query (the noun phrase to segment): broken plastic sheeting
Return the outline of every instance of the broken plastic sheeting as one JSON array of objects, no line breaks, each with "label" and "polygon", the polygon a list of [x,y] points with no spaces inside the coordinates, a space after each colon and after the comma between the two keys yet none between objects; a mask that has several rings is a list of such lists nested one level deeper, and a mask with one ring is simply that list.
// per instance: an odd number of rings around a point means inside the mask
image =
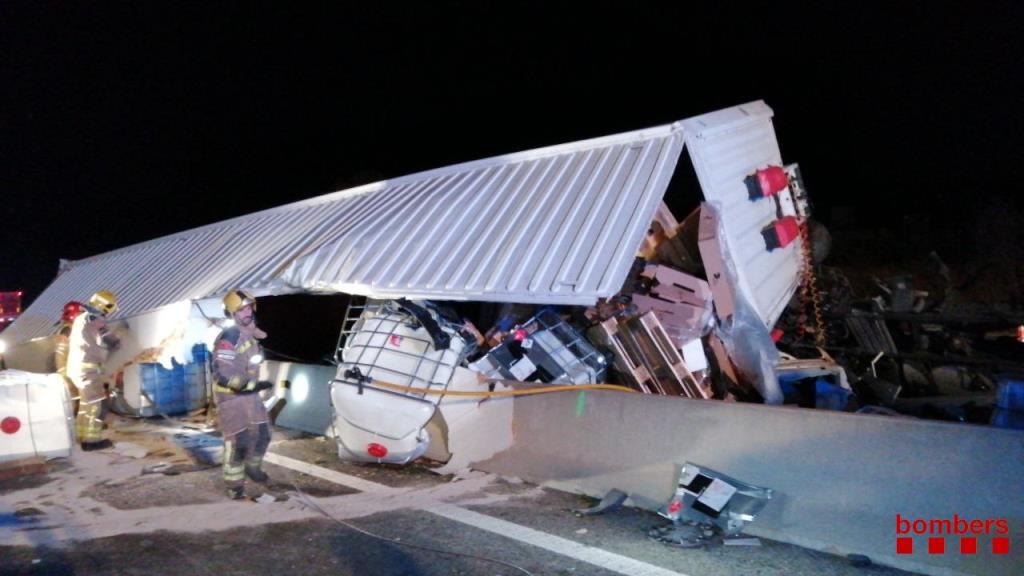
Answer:
[{"label": "broken plastic sheeting", "polygon": [[687,462],[680,467],[676,482],[676,493],[668,503],[658,511],[660,515],[676,522],[690,520],[700,524],[713,524],[729,535],[739,534],[748,523],[754,520],[773,495],[773,490],[745,483],[710,469]]},{"label": "broken plastic sheeting", "polygon": [[753,309],[742,296],[737,295],[735,312],[729,321],[719,326],[718,333],[730,358],[743,377],[752,383],[767,404],[782,404],[784,397],[775,374],[775,367],[779,361],[779,353],[768,331]]},{"label": "broken plastic sheeting", "polygon": [[[719,337],[723,343],[730,358],[743,377],[752,383],[767,404],[781,405],[785,399],[775,374],[775,367],[780,359],[778,351],[768,329],[756,311],[737,289],[734,296],[735,311],[726,319],[721,321],[717,331]],[[725,241],[726,235],[721,229],[721,219],[717,218],[719,210],[715,203],[704,203],[701,209],[713,212],[719,223],[718,238],[722,240],[721,258],[726,281],[733,286],[738,286],[736,269]]]}]

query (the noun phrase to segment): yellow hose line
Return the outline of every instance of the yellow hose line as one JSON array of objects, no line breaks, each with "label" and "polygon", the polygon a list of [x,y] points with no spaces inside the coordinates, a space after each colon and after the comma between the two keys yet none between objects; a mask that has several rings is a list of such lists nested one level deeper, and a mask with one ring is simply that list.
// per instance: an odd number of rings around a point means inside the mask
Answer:
[{"label": "yellow hose line", "polygon": [[[372,380],[366,386],[377,387],[393,391],[406,393],[476,397],[492,397],[530,395],[568,391],[589,390],[611,390],[620,392],[637,393],[636,390],[622,386],[606,384],[574,385],[559,385],[537,388],[502,391],[450,391],[409,387],[376,380]],[[505,381],[498,380],[492,382],[501,383]],[[485,384],[492,381],[484,381]]]}]

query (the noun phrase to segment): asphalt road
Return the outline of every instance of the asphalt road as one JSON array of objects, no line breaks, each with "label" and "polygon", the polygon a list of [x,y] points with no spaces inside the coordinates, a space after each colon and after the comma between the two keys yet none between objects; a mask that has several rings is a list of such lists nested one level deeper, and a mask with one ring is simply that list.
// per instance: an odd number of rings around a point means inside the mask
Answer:
[{"label": "asphalt road", "polygon": [[[878,566],[857,567],[848,559],[762,539],[759,546],[726,546],[707,549],[684,549],[652,540],[647,533],[667,521],[649,512],[622,508],[600,515],[580,517],[571,511],[595,504],[588,499],[490,475],[440,476],[419,465],[401,467],[346,464],[337,460],[330,439],[299,437],[278,431],[270,459],[288,465],[266,464],[272,482],[248,487],[249,496],[274,495],[278,502],[228,501],[223,497],[218,469],[199,466],[167,440],[173,432],[163,423],[122,422],[113,430],[119,442],[143,446],[148,454],[141,458],[115,454],[73,454],[69,462],[56,463],[48,475],[0,481],[0,574],[156,575],[161,574],[233,575],[237,574],[378,576],[421,575],[511,576],[516,574],[666,576],[835,574],[840,575],[906,574]],[[142,472],[161,461],[172,465],[171,475]]]}]

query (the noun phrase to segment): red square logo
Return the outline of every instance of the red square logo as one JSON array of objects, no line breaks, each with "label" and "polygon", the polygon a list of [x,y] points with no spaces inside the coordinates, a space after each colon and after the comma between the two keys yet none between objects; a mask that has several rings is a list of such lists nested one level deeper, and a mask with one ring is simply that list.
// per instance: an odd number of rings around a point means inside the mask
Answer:
[{"label": "red square logo", "polygon": [[945,539],[937,537],[932,537],[928,539],[928,554],[944,554],[944,547]]},{"label": "red square logo", "polygon": [[977,539],[973,537],[960,537],[960,554],[977,554]]},{"label": "red square logo", "polygon": [[1009,554],[1009,538],[1003,537],[995,537],[992,541],[992,554]]},{"label": "red square logo", "polygon": [[908,537],[904,538],[896,538],[896,554],[913,554],[913,539]]}]

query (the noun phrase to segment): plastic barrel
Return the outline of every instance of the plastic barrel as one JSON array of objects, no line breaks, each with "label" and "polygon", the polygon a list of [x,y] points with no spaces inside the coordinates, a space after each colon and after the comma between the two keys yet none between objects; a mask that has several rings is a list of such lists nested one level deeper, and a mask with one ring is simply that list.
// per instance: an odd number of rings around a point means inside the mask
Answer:
[{"label": "plastic barrel", "polygon": [[1024,374],[1005,374],[997,377],[996,407],[992,415],[991,424],[997,427],[1024,430]]},{"label": "plastic barrel", "polygon": [[159,386],[159,378],[161,366],[158,364],[144,363],[140,364],[141,382],[142,391],[153,400],[153,404],[149,406],[141,406],[139,413],[142,416],[151,416],[155,414],[156,405],[155,404]]},{"label": "plastic barrel", "polygon": [[205,344],[200,343],[194,345],[191,350],[192,352],[192,359],[193,363],[203,365],[208,361],[210,354],[205,345]]}]

